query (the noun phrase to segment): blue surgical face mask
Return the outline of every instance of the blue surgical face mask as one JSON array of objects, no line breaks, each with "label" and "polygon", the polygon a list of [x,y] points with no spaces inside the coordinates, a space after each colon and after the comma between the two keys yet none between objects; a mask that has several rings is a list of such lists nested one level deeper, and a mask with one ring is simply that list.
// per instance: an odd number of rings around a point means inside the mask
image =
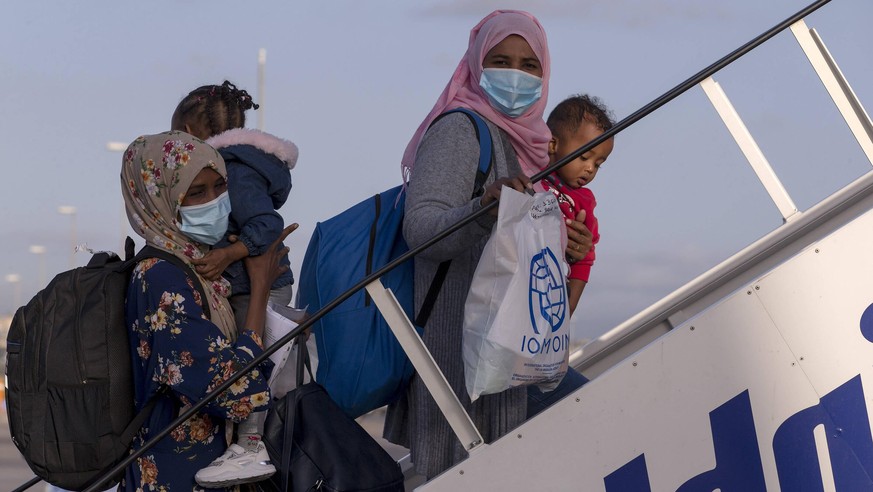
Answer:
[{"label": "blue surgical face mask", "polygon": [[492,106],[510,117],[517,117],[525,113],[542,95],[542,79],[520,70],[497,68],[485,68],[482,73],[479,84],[488,96]]},{"label": "blue surgical face mask", "polygon": [[182,220],[181,231],[191,238],[203,244],[214,245],[225,235],[228,225],[228,218],[231,211],[231,205],[228,193],[224,192],[217,198],[204,204],[180,207],[180,213]]}]

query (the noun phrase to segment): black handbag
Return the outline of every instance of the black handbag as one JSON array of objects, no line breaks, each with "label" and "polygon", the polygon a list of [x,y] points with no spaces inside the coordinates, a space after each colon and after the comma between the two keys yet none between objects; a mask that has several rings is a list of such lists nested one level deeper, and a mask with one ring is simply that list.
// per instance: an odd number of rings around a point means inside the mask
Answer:
[{"label": "black handbag", "polygon": [[[313,378],[304,339],[298,337],[297,387],[278,400],[274,401],[266,420],[263,439],[271,459],[278,471],[268,480],[259,484],[263,489],[279,492],[299,492],[320,490],[342,492],[404,492],[404,478],[398,463],[356,422],[348,417]],[[303,384],[304,366],[313,382]]]}]

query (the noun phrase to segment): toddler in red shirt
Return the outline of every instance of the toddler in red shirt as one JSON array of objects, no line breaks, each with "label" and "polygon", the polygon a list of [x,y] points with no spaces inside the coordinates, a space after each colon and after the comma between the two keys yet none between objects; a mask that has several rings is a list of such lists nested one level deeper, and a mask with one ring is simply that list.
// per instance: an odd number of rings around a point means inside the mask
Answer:
[{"label": "toddler in red shirt", "polygon": [[[594,214],[596,203],[594,195],[587,186],[593,181],[598,171],[613,150],[614,138],[610,138],[562,167],[543,181],[545,188],[555,194],[565,217],[583,222],[592,234],[592,246],[584,260],[570,263],[570,271],[567,284],[570,313],[574,312],[583,291],[589,279],[590,271],[595,260],[595,246],[599,240],[598,222]],[[614,124],[608,110],[599,99],[586,95],[575,95],[564,100],[553,109],[546,122],[552,133],[548,151],[551,165],[555,163],[611,128]]]}]

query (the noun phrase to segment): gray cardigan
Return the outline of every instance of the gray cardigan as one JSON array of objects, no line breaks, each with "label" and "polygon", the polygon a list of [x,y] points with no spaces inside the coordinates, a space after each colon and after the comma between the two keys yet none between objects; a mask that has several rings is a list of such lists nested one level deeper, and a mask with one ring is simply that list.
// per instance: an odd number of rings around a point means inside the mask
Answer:
[{"label": "gray cardigan", "polygon": [[[424,331],[423,340],[487,443],[495,440],[523,422],[526,412],[526,388],[522,387],[481,397],[472,405],[466,391],[462,358],[462,332],[464,305],[475,269],[496,219],[486,214],[415,257],[414,297],[416,314],[420,308],[440,262],[451,259],[451,266]],[[479,146],[472,123],[465,115],[456,113],[442,118],[427,131],[419,147],[408,187],[403,233],[410,247],[415,247],[481,207],[479,198],[471,199],[479,153]],[[416,471],[430,479],[467,456],[465,451],[420,379],[416,374],[404,399],[389,406],[384,431],[385,439],[410,449]],[[499,178],[518,175],[521,170],[507,135],[489,121],[494,147],[494,164],[486,185]]]}]

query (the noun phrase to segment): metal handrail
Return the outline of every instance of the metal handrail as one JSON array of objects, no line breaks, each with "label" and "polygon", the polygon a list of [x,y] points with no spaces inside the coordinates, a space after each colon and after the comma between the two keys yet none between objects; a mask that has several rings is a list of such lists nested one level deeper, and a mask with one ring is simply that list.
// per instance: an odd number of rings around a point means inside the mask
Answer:
[{"label": "metal handrail", "polygon": [[[101,486],[113,476],[120,474],[126,467],[226,390],[244,375],[250,372],[282,346],[290,342],[319,319],[367,285],[478,218],[497,206],[496,200],[462,219],[425,242],[397,258],[363,279],[328,303],[309,318],[264,351],[246,366],[234,374],[199,401],[183,412],[166,427],[89,486],[84,492],[98,492]],[[612,128],[531,177],[531,181],[536,182],[609,139],[690,89],[792,25],[827,4],[832,0],[817,0],[791,16],[702,70],[615,124]]]}]

